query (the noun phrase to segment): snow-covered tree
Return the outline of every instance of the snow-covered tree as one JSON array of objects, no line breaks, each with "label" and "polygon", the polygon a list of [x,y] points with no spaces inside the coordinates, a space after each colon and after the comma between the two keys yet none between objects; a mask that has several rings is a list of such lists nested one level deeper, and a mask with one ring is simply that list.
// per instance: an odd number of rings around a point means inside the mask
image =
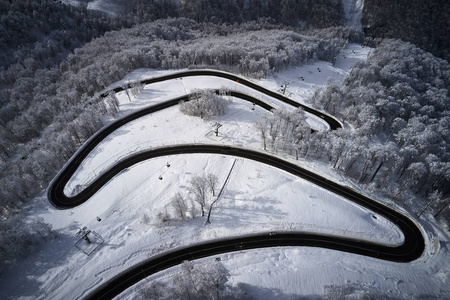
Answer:
[{"label": "snow-covered tree", "polygon": [[264,115],[255,122],[255,125],[254,125],[260,135],[261,139],[262,139],[263,149],[266,150],[267,150],[267,140],[269,133],[269,117],[266,115]]},{"label": "snow-covered tree", "polygon": [[172,285],[174,288],[178,299],[220,299],[221,295],[227,286],[228,279],[230,275],[228,270],[223,265],[220,261],[215,260],[210,262],[198,263],[199,264],[189,261],[185,261],[181,266],[181,272],[176,275],[175,276],[172,281]]},{"label": "snow-covered tree", "polygon": [[186,200],[180,192],[178,192],[172,197],[171,204],[175,210],[175,213],[178,217],[179,215],[181,219],[184,220],[186,219],[186,214],[188,210],[188,205]]},{"label": "snow-covered tree", "polygon": [[198,204],[200,205],[201,214],[202,218],[205,214],[205,210],[207,203],[207,198],[208,182],[206,178],[201,176],[194,176],[190,181],[190,185],[188,189],[194,196],[193,200]]},{"label": "snow-covered tree", "polygon": [[219,182],[218,179],[217,175],[216,175],[212,173],[207,173],[206,176],[207,183],[209,188],[212,193],[213,198],[215,195],[215,190],[218,183]]},{"label": "snow-covered tree", "polygon": [[216,92],[212,90],[195,90],[190,96],[190,101],[180,103],[180,111],[187,115],[196,116],[207,120],[214,116],[222,115],[226,113],[227,107],[229,102],[222,97],[216,94]]}]

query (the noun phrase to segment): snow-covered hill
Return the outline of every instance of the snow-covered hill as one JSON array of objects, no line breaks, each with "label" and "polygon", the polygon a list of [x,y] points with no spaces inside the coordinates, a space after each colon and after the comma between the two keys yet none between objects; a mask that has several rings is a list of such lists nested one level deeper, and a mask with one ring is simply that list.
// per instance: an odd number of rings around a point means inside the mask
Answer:
[{"label": "snow-covered hill", "polygon": [[[9,299],[79,299],[112,276],[148,257],[175,247],[214,238],[280,230],[310,231],[392,244],[401,243],[402,237],[396,226],[381,218],[374,219],[371,212],[279,170],[249,160],[237,159],[222,199],[213,212],[211,225],[204,226],[205,219],[200,217],[181,222],[174,213],[170,201],[176,191],[188,196],[187,187],[192,176],[208,173],[215,173],[222,185],[236,158],[220,155],[179,155],[155,159],[141,163],[118,175],[89,201],[78,207],[63,211],[52,208],[43,195],[35,208],[37,213],[64,233],[56,240],[49,242],[42,252],[9,269],[3,269],[0,281],[1,298]],[[345,290],[354,296],[369,295],[382,298],[407,299],[425,297],[445,298],[450,296],[449,286],[450,282],[448,245],[449,236],[430,223],[421,221],[428,234],[427,247],[422,259],[409,264],[398,264],[324,249],[285,247],[237,252],[221,256],[222,263],[231,271],[231,283],[257,299],[291,299],[299,296],[322,297]],[[74,180],[80,184],[89,180],[107,164],[142,147],[158,147],[170,143],[193,142],[224,143],[260,149],[261,143],[251,124],[265,112],[261,109],[252,110],[248,104],[233,98],[228,113],[221,117],[206,121],[182,115],[176,107],[141,118],[118,130],[96,149]],[[313,89],[326,84],[329,79],[340,83],[355,61],[365,58],[370,49],[351,44],[339,56],[334,66],[324,62],[290,69],[258,82],[276,91],[282,83],[289,82],[288,92],[296,101],[306,102]],[[202,77],[178,80],[145,86],[143,91],[130,101],[124,92],[118,95],[123,113],[187,92],[195,88],[210,88],[226,84],[216,79]],[[83,225],[99,234],[105,242],[89,256],[75,248],[81,242],[75,234]],[[298,163],[335,181],[355,187],[352,183],[319,163],[305,161]],[[123,79],[127,81],[162,74],[153,70],[137,70]],[[167,280],[177,269],[173,268],[141,282],[147,283],[154,279]],[[124,293],[120,298],[134,300],[138,286]],[[216,122],[223,124],[218,137],[213,134],[211,125]],[[162,222],[160,216],[170,214],[169,222]],[[381,200],[391,204],[388,199]]]}]

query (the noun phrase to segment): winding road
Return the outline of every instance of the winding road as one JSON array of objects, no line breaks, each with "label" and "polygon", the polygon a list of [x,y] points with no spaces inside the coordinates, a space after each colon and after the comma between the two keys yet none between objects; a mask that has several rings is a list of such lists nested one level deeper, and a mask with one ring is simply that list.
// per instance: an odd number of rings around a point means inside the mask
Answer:
[{"label": "winding road", "polygon": [[[424,250],[425,244],[423,234],[415,222],[405,215],[390,208],[350,188],[340,185],[314,173],[282,159],[264,152],[229,146],[204,144],[200,145],[176,145],[144,151],[131,155],[120,161],[105,172],[81,192],[73,197],[69,197],[64,194],[64,188],[67,183],[81,163],[98,144],[111,133],[121,126],[140,117],[169,107],[177,104],[182,100],[188,100],[190,96],[186,95],[141,110],[127,116],[103,128],[87,141],[77,152],[52,181],[47,191],[49,201],[56,207],[60,209],[66,209],[74,207],[86,201],[115,176],[125,169],[139,162],[157,157],[190,153],[207,153],[227,155],[249,159],[273,166],[305,179],[332,192],[369,209],[375,213],[383,216],[398,226],[404,236],[402,245],[390,246],[352,239],[316,234],[290,232],[271,235],[267,233],[210,241],[166,252],[146,260],[134,266],[106,282],[86,298],[89,299],[110,299],[119,294],[127,288],[146,277],[157,272],[181,263],[185,260],[190,260],[232,251],[265,247],[284,246],[309,246],[326,248],[358,254],[396,262],[410,262],[420,257]],[[284,96],[265,89],[237,76],[227,73],[209,70],[198,70],[179,73],[141,81],[145,84],[187,76],[218,76],[234,80],[296,107],[302,106],[306,111],[319,116],[329,123],[331,129],[336,129],[342,126],[336,119],[291,100]],[[266,109],[272,109],[270,105],[253,97],[236,92],[232,95],[252,102]],[[114,93],[123,89],[118,87]]]}]

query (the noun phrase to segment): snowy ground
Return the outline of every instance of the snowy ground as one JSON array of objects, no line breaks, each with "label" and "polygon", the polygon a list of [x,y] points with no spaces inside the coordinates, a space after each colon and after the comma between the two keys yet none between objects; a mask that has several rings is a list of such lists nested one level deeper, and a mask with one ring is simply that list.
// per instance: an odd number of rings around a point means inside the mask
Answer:
[{"label": "snowy ground", "polygon": [[99,11],[106,13],[113,16],[117,15],[123,8],[120,7],[120,5],[115,3],[115,1],[107,0],[60,0],[64,3],[70,5],[77,6],[81,5],[86,7],[87,9]]},{"label": "snowy ground", "polygon": [[[40,253],[13,266],[1,270],[0,285],[0,299],[79,299],[107,279],[150,256],[172,248],[215,238],[265,231],[309,231],[356,238],[389,244],[401,243],[403,237],[394,225],[382,218],[374,219],[371,212],[280,170],[248,160],[220,155],[189,154],[163,157],[142,162],[115,177],[90,200],[79,207],[63,211],[52,208],[43,194],[35,212],[62,232],[58,238],[48,243]],[[329,250],[304,247],[285,247],[238,252],[222,255],[222,261],[231,273],[231,283],[238,284],[257,299],[293,299],[295,295],[312,296],[324,296],[324,286],[354,284],[363,289],[372,289],[386,297],[406,299],[428,295],[435,298],[450,298],[449,236],[431,222],[420,220],[428,236],[426,252],[422,258],[410,264],[400,264]],[[97,147],[70,183],[66,193],[70,193],[78,185],[87,184],[106,167],[127,154],[141,149],[188,142],[205,143],[223,143],[260,149],[261,144],[252,124],[264,111],[258,108],[253,111],[248,103],[234,99],[227,114],[219,118],[208,121],[182,115],[176,107],[141,118],[119,129]],[[350,44],[339,56],[335,66],[325,62],[289,69],[257,83],[276,91],[283,82],[289,82],[288,92],[292,98],[305,103],[316,88],[326,84],[329,78],[340,83],[357,59],[364,59],[370,49]],[[186,188],[193,176],[209,173],[218,175],[221,188],[235,159],[236,163],[222,197],[212,215],[212,224],[204,227],[205,219],[200,217],[182,222],[176,219],[169,202],[176,191],[188,195]],[[120,94],[121,111],[125,114],[135,109],[181,95],[195,88],[214,88],[231,84],[217,78],[191,77],[146,86],[141,94],[130,102],[124,93]],[[74,246],[80,240],[75,234],[83,225],[98,233],[104,241],[89,257]],[[338,182],[357,188],[354,184],[319,163],[299,161],[300,165],[313,170]],[[162,72],[138,69],[123,81],[156,76]],[[169,278],[176,267],[145,280]],[[223,124],[218,138],[213,135],[211,125],[217,121]],[[164,224],[158,220],[157,213],[166,212],[173,218]],[[120,298],[133,299],[134,288],[123,294]],[[379,199],[391,205],[388,199]]]}]

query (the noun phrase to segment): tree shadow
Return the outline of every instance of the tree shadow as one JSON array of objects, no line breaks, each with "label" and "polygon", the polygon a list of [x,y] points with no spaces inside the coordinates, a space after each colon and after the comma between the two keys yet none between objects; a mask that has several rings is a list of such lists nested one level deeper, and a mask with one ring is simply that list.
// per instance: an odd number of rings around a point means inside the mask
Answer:
[{"label": "tree shadow", "polygon": [[42,284],[40,279],[48,270],[59,267],[64,264],[65,259],[73,256],[73,253],[79,251],[73,246],[77,238],[75,233],[71,234],[66,232],[58,232],[56,237],[42,243],[39,248],[25,257],[14,263],[7,265],[0,266],[0,272],[3,276],[0,276],[0,299],[15,299],[23,297],[28,297],[33,298],[34,293],[39,290]]},{"label": "tree shadow", "polygon": [[[213,208],[211,220],[216,223],[227,224],[227,229],[230,226],[234,228],[240,228],[244,227],[247,228],[250,224],[261,225],[261,217],[265,216],[273,220],[282,220],[286,217],[287,213],[277,208],[277,204],[281,201],[267,197],[244,197],[237,199],[235,197],[242,193],[234,191],[227,191],[226,196],[218,202],[217,207]],[[222,205],[222,203],[227,201],[239,201],[239,205],[234,206],[232,205]],[[239,213],[239,218],[235,217]]]},{"label": "tree shadow", "polygon": [[238,105],[233,103],[228,106],[227,112],[223,115],[219,116],[216,116],[212,119],[222,122],[236,122],[252,124],[260,117],[252,110],[253,106],[250,102],[243,101],[239,101]]}]

